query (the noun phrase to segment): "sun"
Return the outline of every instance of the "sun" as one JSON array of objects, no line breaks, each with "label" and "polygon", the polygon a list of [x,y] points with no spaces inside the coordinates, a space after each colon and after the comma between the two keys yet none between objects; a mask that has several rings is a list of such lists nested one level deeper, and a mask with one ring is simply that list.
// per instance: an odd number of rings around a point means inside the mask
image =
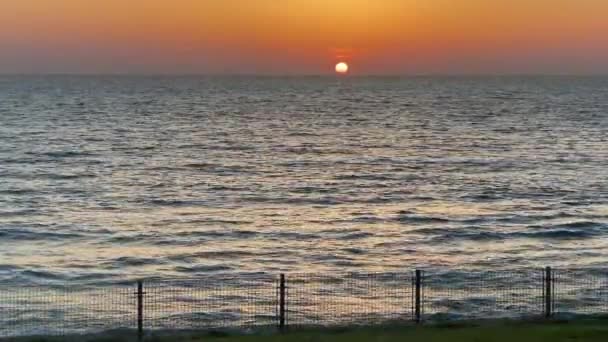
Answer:
[{"label": "sun", "polygon": [[348,73],[349,67],[347,63],[343,62],[338,62],[340,63],[336,64],[335,69],[336,73],[340,74],[344,74]]}]

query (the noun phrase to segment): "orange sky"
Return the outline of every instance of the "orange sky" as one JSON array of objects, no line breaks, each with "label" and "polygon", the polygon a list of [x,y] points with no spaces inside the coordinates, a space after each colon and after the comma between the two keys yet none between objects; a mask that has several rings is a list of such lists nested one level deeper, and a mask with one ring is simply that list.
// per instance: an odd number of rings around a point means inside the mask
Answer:
[{"label": "orange sky", "polygon": [[353,74],[472,73],[608,73],[608,0],[102,0],[3,0],[0,15],[0,73],[66,72],[87,73],[235,73],[308,74],[330,73],[338,60],[344,59],[350,62]]}]

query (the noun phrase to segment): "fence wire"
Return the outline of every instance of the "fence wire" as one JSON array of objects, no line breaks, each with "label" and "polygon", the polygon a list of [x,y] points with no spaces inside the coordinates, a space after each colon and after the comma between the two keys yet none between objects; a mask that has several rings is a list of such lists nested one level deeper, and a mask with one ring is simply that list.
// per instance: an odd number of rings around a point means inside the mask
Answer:
[{"label": "fence wire", "polygon": [[552,304],[554,312],[558,315],[603,314],[608,314],[608,269],[557,269],[553,271],[553,286],[554,292]]},{"label": "fence wire", "polygon": [[0,285],[0,337],[47,335],[66,335],[98,332],[131,328],[135,327],[135,317],[132,313],[136,303],[134,293],[136,289],[134,286],[88,287],[61,285],[28,286],[10,287]]},{"label": "fence wire", "polygon": [[422,310],[424,318],[430,319],[441,320],[504,318],[523,318],[529,316],[541,317],[544,313],[544,285],[542,269],[531,269],[527,270],[503,271],[449,271],[445,272],[437,271],[425,272],[423,276],[422,294],[423,298]]},{"label": "fence wire", "polygon": [[226,275],[195,279],[160,281],[149,281],[144,284],[144,325],[147,329],[158,330],[202,330],[226,328],[246,328],[275,326],[277,313],[277,299],[275,291],[278,282],[277,278],[269,275],[255,275],[251,276],[235,275]]},{"label": "fence wire", "polygon": [[[13,284],[0,284],[0,337],[87,334],[114,330],[134,332],[138,327],[138,312],[142,314],[142,328],[146,334],[165,331],[232,329],[240,330],[278,328],[282,321],[287,328],[411,323],[420,320],[443,320],[542,317],[548,315],[608,314],[608,269],[558,269],[550,271],[548,280],[544,269],[524,269],[507,271],[434,270],[422,272],[418,283],[414,272],[392,273],[357,273],[328,275],[310,274],[287,274],[282,288],[279,275],[259,274],[248,275],[238,274],[201,277],[195,279],[151,280],[143,281],[142,292],[138,292],[137,282],[104,286],[53,285],[17,286]],[[420,285],[420,296],[416,295],[416,282]],[[416,307],[420,308],[420,316],[416,316]]]},{"label": "fence wire", "polygon": [[291,327],[306,326],[357,325],[370,325],[379,323],[412,321],[413,317],[412,280],[412,273],[373,273],[369,274],[354,274],[330,276],[311,274],[302,274],[288,275],[286,280],[287,286],[287,325]]}]

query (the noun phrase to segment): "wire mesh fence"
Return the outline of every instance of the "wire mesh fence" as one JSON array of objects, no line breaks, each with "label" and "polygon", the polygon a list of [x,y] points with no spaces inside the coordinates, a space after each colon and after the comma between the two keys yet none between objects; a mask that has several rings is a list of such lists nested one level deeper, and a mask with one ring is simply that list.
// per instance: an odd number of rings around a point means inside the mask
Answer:
[{"label": "wire mesh fence", "polygon": [[276,326],[277,306],[277,299],[275,291],[278,283],[276,277],[268,275],[225,275],[197,279],[167,280],[145,282],[143,308],[146,329],[159,330],[187,329],[191,330],[233,328],[256,328]]},{"label": "wire mesh fence", "polygon": [[428,319],[442,320],[504,318],[514,317],[523,318],[531,316],[540,317],[544,314],[544,269],[525,269],[523,270],[499,271],[467,271],[461,270],[424,272],[423,277],[423,301],[422,308],[424,317]]},{"label": "wire mesh fence", "polygon": [[551,304],[556,315],[564,316],[569,315],[578,315],[582,314],[597,315],[608,314],[608,269],[597,269],[589,268],[587,269],[561,269],[553,270],[553,283],[554,293]]},{"label": "wire mesh fence", "polygon": [[147,334],[176,331],[198,331],[224,329],[247,330],[386,324],[398,324],[440,320],[549,317],[555,315],[608,314],[608,270],[598,269],[575,270],[571,269],[523,269],[506,271],[433,270],[397,273],[359,273],[324,275],[316,274],[289,274],[285,275],[253,274],[225,274],[192,279],[152,280],[107,286],[45,285],[28,286],[0,285],[0,337],[43,335],[66,335],[103,332],[111,330]]},{"label": "wire mesh fence", "polygon": [[117,285],[110,287],[99,287],[95,288],[65,285],[37,285],[39,286],[0,287],[0,337],[40,335],[64,335],[88,333],[95,333],[105,331],[132,328],[135,323],[135,317],[132,313],[136,303],[134,295],[135,287]]},{"label": "wire mesh fence", "polygon": [[286,286],[287,310],[286,323],[291,327],[343,325],[369,325],[381,323],[411,321],[413,318],[412,273],[378,273],[354,274],[329,276],[312,274],[301,274],[289,275],[286,279]]}]

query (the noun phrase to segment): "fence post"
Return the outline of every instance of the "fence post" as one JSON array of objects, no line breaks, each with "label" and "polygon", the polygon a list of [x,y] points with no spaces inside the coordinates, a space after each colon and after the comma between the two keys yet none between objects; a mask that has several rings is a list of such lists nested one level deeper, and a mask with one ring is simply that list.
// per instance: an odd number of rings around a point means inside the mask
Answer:
[{"label": "fence post", "polygon": [[422,321],[421,312],[421,297],[422,273],[419,269],[415,270],[415,319],[416,323],[420,323]]},{"label": "fence post", "polygon": [[143,341],[143,294],[144,296],[143,287],[143,281],[139,280],[137,283],[137,313],[138,337],[138,341]]},{"label": "fence post", "polygon": [[279,328],[281,332],[285,332],[286,322],[286,287],[285,283],[286,283],[284,274],[280,274],[279,299]]},{"label": "fence post", "polygon": [[552,316],[552,297],[553,295],[552,291],[553,287],[552,285],[553,281],[552,276],[552,271],[551,267],[546,267],[545,270],[545,306],[545,317],[547,318],[551,318]]}]

